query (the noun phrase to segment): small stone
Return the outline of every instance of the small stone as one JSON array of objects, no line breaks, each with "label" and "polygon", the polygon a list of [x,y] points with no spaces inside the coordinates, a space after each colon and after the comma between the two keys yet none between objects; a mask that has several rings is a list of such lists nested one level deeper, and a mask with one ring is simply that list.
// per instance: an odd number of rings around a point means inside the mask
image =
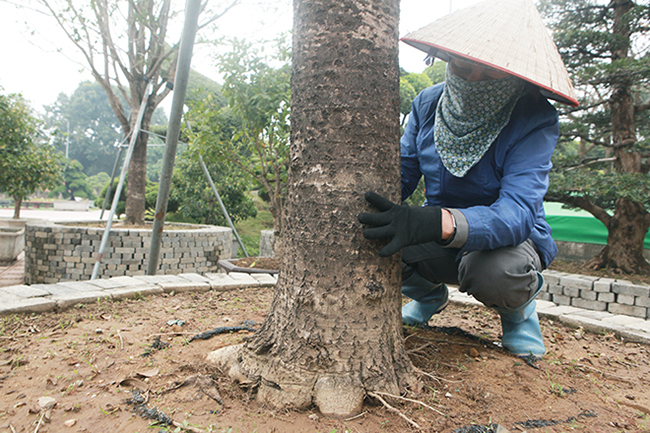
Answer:
[{"label": "small stone", "polygon": [[475,348],[474,349],[473,347],[469,349],[469,353],[470,357],[475,358],[479,357],[480,355],[479,351]]},{"label": "small stone", "polygon": [[56,399],[49,397],[45,396],[38,399],[37,402],[40,408],[46,410],[48,410],[54,407],[57,403]]},{"label": "small stone", "polygon": [[314,421],[317,421],[319,418],[320,417],[316,414],[311,414],[307,417],[310,419]]},{"label": "small stone", "polygon": [[97,328],[95,331],[96,334],[102,334],[103,332],[104,331],[100,328]]},{"label": "small stone", "polygon": [[625,397],[630,400],[635,400],[635,396],[631,395],[626,395]]},{"label": "small stone", "polygon": [[72,419],[65,421],[64,424],[67,427],[71,427],[75,425],[76,423],[76,419]]},{"label": "small stone", "polygon": [[445,395],[446,398],[451,398],[453,397],[451,393],[447,392]]}]

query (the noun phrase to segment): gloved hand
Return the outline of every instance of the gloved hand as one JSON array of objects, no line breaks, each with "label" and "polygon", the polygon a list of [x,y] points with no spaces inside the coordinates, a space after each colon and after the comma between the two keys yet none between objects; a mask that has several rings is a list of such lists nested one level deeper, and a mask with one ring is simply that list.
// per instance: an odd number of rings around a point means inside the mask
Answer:
[{"label": "gloved hand", "polygon": [[383,257],[390,256],[406,246],[434,241],[440,243],[442,239],[442,209],[438,207],[427,206],[423,207],[394,204],[389,200],[374,192],[370,191],[365,193],[365,199],[381,211],[377,213],[360,213],[357,218],[361,223],[374,227],[364,229],[363,234],[367,239],[392,239],[389,243],[379,251],[379,255]]}]

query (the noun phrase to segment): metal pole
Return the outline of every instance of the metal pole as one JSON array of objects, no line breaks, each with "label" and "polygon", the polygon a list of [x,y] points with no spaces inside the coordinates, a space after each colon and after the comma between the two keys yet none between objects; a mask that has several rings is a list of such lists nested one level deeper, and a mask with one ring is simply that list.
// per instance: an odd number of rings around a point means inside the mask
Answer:
[{"label": "metal pole", "polygon": [[216,198],[227,221],[232,230],[234,235],[246,257],[249,257],[245,247],[228,213],[226,208],[214,184],[210,174],[205,164],[201,155],[199,155],[199,160],[202,168],[207,178],[213,192]]},{"label": "metal pole", "polygon": [[129,146],[124,162],[119,182],[114,195],[111,209],[108,218],[107,223],[99,250],[97,254],[96,260],[90,280],[96,279],[103,256],[103,252],[107,243],[114,215],[116,210],[128,167],[139,132],[143,116],[147,105],[148,99],[153,90],[153,84],[150,80],[145,91],[136,122],[133,129]]},{"label": "metal pole", "polygon": [[147,268],[147,275],[155,275],[158,265],[161,239],[169,196],[177,146],[179,137],[188,80],[195,36],[197,29],[198,17],[200,12],[201,0],[187,0],[186,5],[184,28],[182,33],[179,54],[174,83],[174,89],[166,140],[165,151],[163,160],[155,213],[150,250]]},{"label": "metal pole", "polygon": [[102,220],[109,198],[111,194],[113,181],[115,177],[118,165],[122,155],[123,149],[121,142],[120,144],[118,152],[112,171],[109,184],[107,190],[101,212],[100,216],[100,220]]}]

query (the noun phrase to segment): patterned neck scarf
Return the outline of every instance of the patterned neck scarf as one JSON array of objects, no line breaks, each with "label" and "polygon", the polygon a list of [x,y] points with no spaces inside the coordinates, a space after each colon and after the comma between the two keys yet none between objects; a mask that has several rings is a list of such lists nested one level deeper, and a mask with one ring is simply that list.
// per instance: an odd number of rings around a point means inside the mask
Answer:
[{"label": "patterned neck scarf", "polygon": [[434,138],[436,147],[445,167],[456,177],[463,177],[481,158],[508,122],[513,109],[524,88],[524,81],[510,75],[502,79],[473,82],[469,82],[457,76],[447,67],[445,88],[435,113]]}]

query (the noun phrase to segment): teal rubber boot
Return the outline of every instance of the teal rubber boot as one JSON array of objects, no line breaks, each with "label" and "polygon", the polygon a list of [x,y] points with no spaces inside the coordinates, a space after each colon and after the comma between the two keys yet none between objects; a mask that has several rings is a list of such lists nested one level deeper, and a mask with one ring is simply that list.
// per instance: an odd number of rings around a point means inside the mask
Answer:
[{"label": "teal rubber boot", "polygon": [[500,314],[502,327],[502,346],[509,352],[515,355],[523,357],[533,355],[537,357],[542,357],[545,353],[545,348],[539,322],[538,316],[535,310],[536,306],[535,298],[543,286],[544,280],[542,275],[538,272],[538,289],[533,298],[523,305],[515,309],[505,309],[497,308],[496,311]]},{"label": "teal rubber boot", "polygon": [[445,284],[435,284],[424,278],[416,271],[402,282],[402,294],[414,300],[402,307],[402,320],[404,324],[415,326],[422,324],[427,324],[431,317],[435,314],[439,313],[448,305],[449,301],[448,290]]}]

